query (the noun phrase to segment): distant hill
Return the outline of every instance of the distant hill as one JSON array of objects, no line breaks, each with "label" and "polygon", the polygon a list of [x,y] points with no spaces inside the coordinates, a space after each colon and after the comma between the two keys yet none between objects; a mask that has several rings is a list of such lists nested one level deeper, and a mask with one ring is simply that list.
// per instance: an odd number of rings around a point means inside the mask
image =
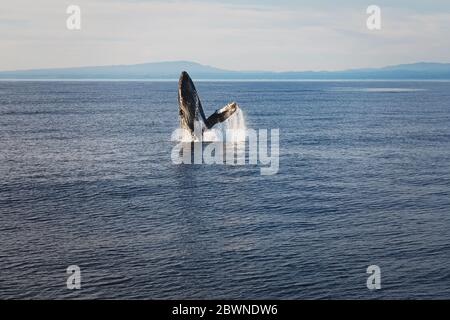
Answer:
[{"label": "distant hill", "polygon": [[102,66],[67,68],[6,71],[0,72],[0,79],[169,79],[178,79],[180,73],[184,70],[189,72],[194,79],[225,79],[248,80],[252,79],[259,80],[290,80],[313,79],[321,80],[346,79],[425,79],[450,80],[450,63],[428,63],[424,62],[409,64],[405,64],[376,68],[356,69],[340,71],[303,71],[281,72],[255,71],[235,71],[225,70],[188,61],[174,61],[170,62],[163,62],[126,65]]},{"label": "distant hill", "polygon": [[187,70],[199,75],[205,75],[209,76],[229,72],[216,68],[187,61],[174,61],[172,62],[167,62],[149,63],[129,65],[98,66],[86,67],[64,68],[46,69],[24,70],[0,72],[0,78],[15,78],[22,79],[26,78],[35,79],[127,79],[177,79],[182,70]]}]

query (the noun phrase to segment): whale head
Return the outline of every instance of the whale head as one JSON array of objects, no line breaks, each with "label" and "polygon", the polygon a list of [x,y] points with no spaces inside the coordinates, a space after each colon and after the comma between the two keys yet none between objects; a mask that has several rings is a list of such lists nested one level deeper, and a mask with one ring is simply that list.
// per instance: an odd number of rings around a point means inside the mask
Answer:
[{"label": "whale head", "polygon": [[183,71],[180,76],[179,81],[178,90],[178,94],[179,114],[182,128],[188,129],[192,133],[194,130],[195,121],[200,121],[205,124],[205,117],[201,102],[196,89],[192,80],[187,72]]}]

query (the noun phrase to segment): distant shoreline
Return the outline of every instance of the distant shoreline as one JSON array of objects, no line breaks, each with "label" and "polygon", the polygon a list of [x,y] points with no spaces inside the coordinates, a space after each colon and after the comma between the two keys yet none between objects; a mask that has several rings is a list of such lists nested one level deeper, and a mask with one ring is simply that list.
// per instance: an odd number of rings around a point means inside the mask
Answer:
[{"label": "distant shoreline", "polygon": [[[197,82],[450,82],[450,79],[200,79],[196,79]],[[0,82],[178,82],[178,79],[110,79],[102,78],[94,79],[88,78],[84,79],[76,78],[59,79],[59,78],[50,79],[42,78],[43,79],[35,78],[24,79],[20,78],[0,78]]]},{"label": "distant shoreline", "polygon": [[404,64],[375,68],[352,69],[337,71],[285,71],[281,72],[267,71],[239,71],[225,70],[188,61],[174,61],[161,63],[148,63],[133,65],[122,65],[64,68],[8,71],[0,71],[0,79],[8,80],[71,81],[177,81],[181,72],[186,71],[197,81],[224,81],[235,82],[240,81],[245,82],[268,81],[286,82],[311,81],[409,81],[413,80],[422,81],[450,81],[450,63],[421,62],[409,64]]}]

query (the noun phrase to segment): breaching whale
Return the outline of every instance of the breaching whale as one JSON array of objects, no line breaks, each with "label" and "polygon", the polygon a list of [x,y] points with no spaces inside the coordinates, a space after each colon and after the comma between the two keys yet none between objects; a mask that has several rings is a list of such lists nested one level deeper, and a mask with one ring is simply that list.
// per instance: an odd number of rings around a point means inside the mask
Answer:
[{"label": "breaching whale", "polygon": [[230,103],[224,107],[215,111],[212,115],[207,118],[205,116],[199,96],[192,80],[187,72],[183,71],[180,76],[178,90],[178,99],[181,128],[188,130],[193,134],[196,120],[202,124],[202,130],[212,128],[215,124],[223,122],[236,112],[239,107],[235,102]]}]

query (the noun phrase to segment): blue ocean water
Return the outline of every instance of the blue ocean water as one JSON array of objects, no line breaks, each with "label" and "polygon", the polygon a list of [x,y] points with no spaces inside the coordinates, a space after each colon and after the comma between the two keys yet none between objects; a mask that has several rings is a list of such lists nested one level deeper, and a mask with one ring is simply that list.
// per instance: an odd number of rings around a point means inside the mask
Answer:
[{"label": "blue ocean water", "polygon": [[[280,128],[280,167],[277,175],[262,176],[258,166],[174,165],[170,156],[174,143],[170,141],[171,132],[178,127],[177,82],[5,82],[0,82],[0,298],[131,298],[135,299],[216,298],[241,299],[420,298],[450,298],[450,82],[198,82],[197,86],[207,115],[234,99],[244,111],[248,128]],[[374,264],[381,268],[382,290],[371,291],[366,288],[366,267]],[[66,288],[66,267],[74,264],[81,267],[82,289],[73,291]]]}]

